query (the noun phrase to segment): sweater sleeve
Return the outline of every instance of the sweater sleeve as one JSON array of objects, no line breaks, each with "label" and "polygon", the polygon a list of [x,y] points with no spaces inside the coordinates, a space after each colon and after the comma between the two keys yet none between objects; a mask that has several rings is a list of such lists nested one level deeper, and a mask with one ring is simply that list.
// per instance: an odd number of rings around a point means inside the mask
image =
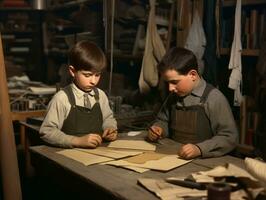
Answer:
[{"label": "sweater sleeve", "polygon": [[66,95],[63,91],[59,91],[52,99],[49,104],[48,107],[46,115],[42,124],[39,131],[41,139],[50,144],[62,147],[71,147],[71,141],[73,138],[73,136],[65,134],[65,133],[61,131],[62,126],[64,121],[68,114],[70,109],[70,104],[68,107],[68,100]]},{"label": "sweater sleeve", "polygon": [[219,90],[215,89],[210,92],[210,93],[206,102],[206,106],[205,110],[209,118],[214,135],[211,139],[209,139],[197,144],[197,146],[201,149],[202,157],[214,157],[221,156],[233,150],[236,146],[238,142],[238,132],[234,118],[229,104],[227,100],[223,94]]}]

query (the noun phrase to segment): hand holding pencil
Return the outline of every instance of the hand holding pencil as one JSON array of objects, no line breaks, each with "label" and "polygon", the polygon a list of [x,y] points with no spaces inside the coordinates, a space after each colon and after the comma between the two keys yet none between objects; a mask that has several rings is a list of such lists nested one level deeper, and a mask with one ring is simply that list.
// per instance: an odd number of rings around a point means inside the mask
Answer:
[{"label": "hand holding pencil", "polygon": [[153,125],[154,126],[149,127],[148,130],[148,138],[149,140],[154,142],[162,138],[163,133],[163,129],[161,127]]},{"label": "hand holding pencil", "polygon": [[109,128],[105,129],[103,133],[102,138],[107,141],[112,141],[116,140],[117,136],[117,129],[113,128]]}]

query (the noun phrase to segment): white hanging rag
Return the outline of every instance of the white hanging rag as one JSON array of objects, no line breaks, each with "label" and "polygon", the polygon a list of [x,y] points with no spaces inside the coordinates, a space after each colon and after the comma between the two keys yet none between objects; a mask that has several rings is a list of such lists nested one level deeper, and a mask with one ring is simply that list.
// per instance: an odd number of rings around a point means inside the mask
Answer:
[{"label": "white hanging rag", "polygon": [[232,69],[231,75],[230,75],[228,87],[234,90],[234,105],[236,106],[240,106],[242,99],[241,89],[242,85],[242,70],[241,53],[242,49],[241,38],[241,0],[237,0],[235,15],[234,39],[232,44],[231,51],[229,66],[229,69]]},{"label": "white hanging rag", "polygon": [[159,80],[158,72],[157,67],[158,62],[160,61],[165,53],[165,48],[159,34],[158,35],[157,27],[155,19],[155,0],[150,0],[150,9],[148,23],[146,36],[145,49],[143,58],[141,71],[139,79],[139,84],[140,92],[142,93],[146,93],[150,91],[150,87],[154,87],[158,86]]},{"label": "white hanging rag", "polygon": [[186,42],[185,47],[186,48],[192,51],[195,55],[198,61],[199,69],[199,73],[202,74],[204,67],[204,63],[202,59],[202,57],[203,57],[206,45],[206,39],[204,31],[202,24],[202,22],[197,9],[195,9],[193,16],[193,21],[191,26],[189,32]]}]

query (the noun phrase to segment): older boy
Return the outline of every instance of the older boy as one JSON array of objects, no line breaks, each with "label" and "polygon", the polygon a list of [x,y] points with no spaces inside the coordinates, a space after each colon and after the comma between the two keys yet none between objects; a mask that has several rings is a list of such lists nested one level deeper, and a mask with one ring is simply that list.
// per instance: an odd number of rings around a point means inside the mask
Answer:
[{"label": "older boy", "polygon": [[73,79],[73,83],[56,93],[49,104],[47,113],[40,129],[40,134],[42,139],[50,144],[62,147],[69,147],[94,148],[101,144],[103,139],[109,141],[115,140],[117,136],[117,123],[110,108],[108,99],[103,91],[96,87],[101,76],[101,71],[106,67],[106,59],[102,50],[93,43],[86,41],[82,41],[73,46],[69,54],[69,72]]},{"label": "older boy", "polygon": [[157,67],[162,77],[168,85],[168,89],[173,94],[168,103],[158,114],[158,120],[151,126],[147,137],[152,141],[156,141],[162,137],[168,136],[183,144],[178,153],[178,155],[186,159],[191,159],[197,157],[214,157],[223,155],[234,149],[238,140],[238,133],[230,107],[224,95],[217,89],[210,85],[199,75],[197,61],[195,55],[187,49],[174,47],[162,58],[162,60]]}]

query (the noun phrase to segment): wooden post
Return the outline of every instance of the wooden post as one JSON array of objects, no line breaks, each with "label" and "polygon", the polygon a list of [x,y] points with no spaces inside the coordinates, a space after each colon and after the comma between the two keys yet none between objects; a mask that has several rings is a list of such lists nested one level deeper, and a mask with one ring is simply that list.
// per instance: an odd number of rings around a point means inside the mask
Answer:
[{"label": "wooden post", "polygon": [[20,182],[18,164],[17,157],[13,127],[10,108],[9,98],[7,85],[5,65],[4,64],[4,58],[2,45],[1,32],[0,34],[0,160],[1,174],[4,200],[21,200],[22,196]]}]

